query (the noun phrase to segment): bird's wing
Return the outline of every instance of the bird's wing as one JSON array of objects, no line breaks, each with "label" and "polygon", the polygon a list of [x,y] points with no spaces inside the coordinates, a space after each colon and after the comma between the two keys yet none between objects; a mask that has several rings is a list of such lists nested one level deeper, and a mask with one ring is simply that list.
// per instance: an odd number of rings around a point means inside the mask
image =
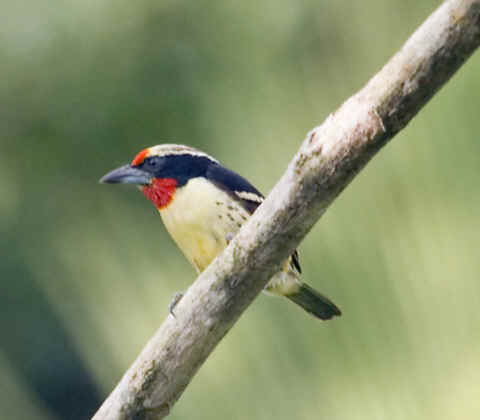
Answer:
[{"label": "bird's wing", "polygon": [[[236,201],[251,215],[263,201],[264,197],[249,181],[233,171],[226,168],[219,164],[214,164],[209,167],[206,173],[206,178],[215,184],[219,188],[227,193]],[[291,266],[301,274],[301,268],[299,262],[298,252],[295,250],[291,257]]]},{"label": "bird's wing", "polygon": [[244,178],[236,173],[218,164],[210,165],[205,176],[219,188],[228,194],[237,202],[250,214],[252,214],[264,199],[264,196],[252,185]]}]

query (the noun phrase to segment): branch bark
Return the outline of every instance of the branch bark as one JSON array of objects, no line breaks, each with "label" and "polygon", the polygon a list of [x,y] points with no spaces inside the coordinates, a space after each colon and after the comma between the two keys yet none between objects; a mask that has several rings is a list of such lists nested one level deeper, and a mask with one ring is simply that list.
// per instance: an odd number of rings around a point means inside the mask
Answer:
[{"label": "branch bark", "polygon": [[176,319],[169,315],[94,417],[95,420],[118,419],[160,419],[167,415],[198,369],[243,312],[321,216],[329,205],[379,149],[408,123],[421,108],[467,59],[480,44],[480,0],[449,0],[442,4],[409,39],[402,48],[365,87],[349,99],[321,125],[310,131],[285,173],[264,202],[244,226],[223,253],[209,266],[189,289],[175,309]]}]

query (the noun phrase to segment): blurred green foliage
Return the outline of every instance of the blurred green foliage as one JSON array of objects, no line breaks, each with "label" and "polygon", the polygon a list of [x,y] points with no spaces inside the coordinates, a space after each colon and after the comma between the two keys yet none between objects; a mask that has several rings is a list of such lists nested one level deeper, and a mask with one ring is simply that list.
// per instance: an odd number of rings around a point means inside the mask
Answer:
[{"label": "blurred green foliage", "polygon": [[[133,189],[96,184],[106,171],[130,160],[143,147],[164,142],[184,143],[203,149],[268,193],[283,171],[308,130],[319,123],[381,67],[440,2],[431,0],[305,1],[74,1],[24,1],[3,3],[0,19],[0,215],[1,281],[0,404],[3,418],[67,419],[86,418],[106,396],[166,315],[173,292],[185,289],[196,276],[165,232],[154,208]],[[205,364],[171,414],[171,419],[428,419],[477,418],[480,414],[480,319],[479,158],[480,56],[474,56],[401,134],[379,154],[327,212],[300,248],[305,279],[342,306],[344,317],[328,323],[317,322],[284,300],[260,296]]]}]

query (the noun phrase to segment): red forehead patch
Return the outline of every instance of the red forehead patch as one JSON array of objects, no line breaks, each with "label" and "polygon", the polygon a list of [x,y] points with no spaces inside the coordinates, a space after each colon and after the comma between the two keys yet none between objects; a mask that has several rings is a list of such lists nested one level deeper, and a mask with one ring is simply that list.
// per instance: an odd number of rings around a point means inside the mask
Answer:
[{"label": "red forehead patch", "polygon": [[132,165],[135,166],[142,164],[147,156],[148,156],[149,150],[150,149],[146,148],[138,153],[135,157],[132,162]]}]

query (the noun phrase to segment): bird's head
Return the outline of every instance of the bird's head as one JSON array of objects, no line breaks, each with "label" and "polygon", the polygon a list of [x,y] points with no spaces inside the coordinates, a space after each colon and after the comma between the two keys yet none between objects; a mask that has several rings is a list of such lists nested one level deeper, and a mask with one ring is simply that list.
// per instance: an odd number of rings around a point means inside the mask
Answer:
[{"label": "bird's head", "polygon": [[204,176],[209,165],[218,163],[215,159],[196,149],[184,145],[168,144],[163,144],[144,149],[137,154],[131,163],[120,167],[108,173],[100,179],[100,183],[125,183],[138,185],[144,195],[155,204],[158,209],[163,209],[171,202],[177,189],[183,187],[192,178]]}]

